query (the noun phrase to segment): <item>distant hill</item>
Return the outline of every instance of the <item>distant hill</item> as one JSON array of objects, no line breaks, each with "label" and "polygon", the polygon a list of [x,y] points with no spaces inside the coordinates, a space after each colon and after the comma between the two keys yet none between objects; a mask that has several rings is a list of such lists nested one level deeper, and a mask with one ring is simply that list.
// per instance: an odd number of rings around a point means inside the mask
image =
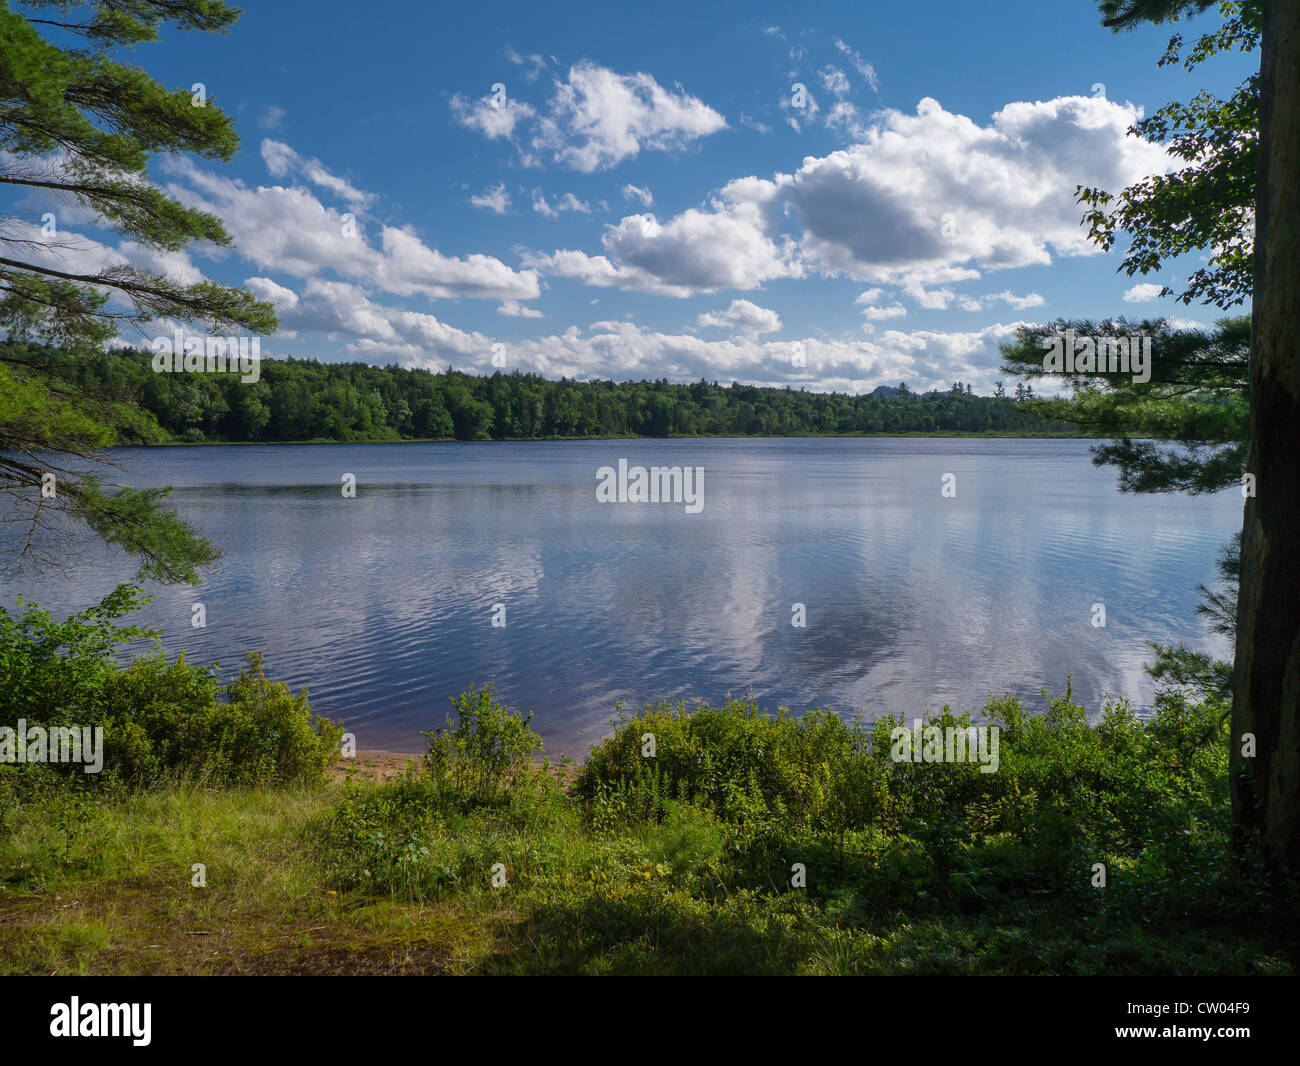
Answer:
[{"label": "distant hill", "polygon": [[895,398],[903,394],[899,388],[884,385],[876,387],[873,391],[868,394],[871,397]]}]

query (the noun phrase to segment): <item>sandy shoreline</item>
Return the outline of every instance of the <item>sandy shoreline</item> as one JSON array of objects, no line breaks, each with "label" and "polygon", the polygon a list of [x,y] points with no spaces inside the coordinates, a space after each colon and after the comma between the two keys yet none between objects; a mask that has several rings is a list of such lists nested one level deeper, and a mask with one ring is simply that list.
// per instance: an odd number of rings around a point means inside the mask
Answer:
[{"label": "sandy shoreline", "polygon": [[[400,774],[409,762],[419,769],[424,755],[416,753],[402,753],[379,750],[358,750],[353,758],[345,758],[341,756],[332,771],[335,781],[343,781],[351,773],[356,779],[365,780],[386,781]],[[562,779],[570,779],[577,770],[577,766],[553,764],[550,769],[553,774]]]},{"label": "sandy shoreline", "polygon": [[344,780],[350,772],[359,779],[374,780],[387,780],[401,773],[408,761],[419,767],[423,755],[410,753],[400,753],[377,750],[358,750],[353,758],[340,757],[332,772],[336,780]]}]

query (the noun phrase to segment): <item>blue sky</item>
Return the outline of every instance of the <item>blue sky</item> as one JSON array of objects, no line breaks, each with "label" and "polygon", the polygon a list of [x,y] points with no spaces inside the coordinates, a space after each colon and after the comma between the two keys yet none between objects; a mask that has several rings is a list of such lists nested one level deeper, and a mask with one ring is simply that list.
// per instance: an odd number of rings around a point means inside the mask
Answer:
[{"label": "blue sky", "polygon": [[[1115,188],[1168,165],[1161,149],[1124,136],[1135,117],[1204,87],[1225,94],[1250,72],[1254,57],[1223,57],[1192,73],[1156,67],[1168,29],[1111,35],[1089,1],[806,5],[597,4],[259,3],[252,0],[229,37],[171,31],[128,56],[168,86],[198,83],[235,119],[243,147],[232,164],[159,159],[149,175],[181,200],[222,215],[236,244],[160,258],[128,245],[67,206],[28,196],[21,213],[57,212],[61,236],[89,256],[153,264],[246,287],[277,304],[284,325],[263,353],[489,371],[496,365],[558,376],[733,380],[857,391],[904,380],[922,389],[961,379],[986,392],[997,375],[997,347],[1017,322],[1123,314],[1210,323],[1219,312],[1149,297],[1134,285],[1177,281],[1197,264],[1172,264],[1167,275],[1129,279],[1086,243],[1072,189],[1079,183]],[[1187,24],[1188,36],[1215,24],[1213,13]]]}]

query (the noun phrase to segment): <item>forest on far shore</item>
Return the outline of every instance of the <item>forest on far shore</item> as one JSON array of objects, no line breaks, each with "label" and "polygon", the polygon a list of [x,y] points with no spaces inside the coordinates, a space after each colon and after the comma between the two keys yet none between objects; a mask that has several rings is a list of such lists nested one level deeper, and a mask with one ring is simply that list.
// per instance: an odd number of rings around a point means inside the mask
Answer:
[{"label": "forest on far shore", "polygon": [[1041,418],[1012,397],[975,395],[964,383],[954,382],[949,390],[915,393],[904,384],[863,395],[709,382],[551,380],[530,372],[479,374],[297,359],[262,360],[258,381],[243,382],[238,374],[158,373],[151,364],[151,353],[127,349],[100,353],[68,352],[40,344],[0,343],[18,390],[29,375],[53,376],[87,391],[110,406],[116,444],[236,442],[451,440],[506,440],[599,437],[838,435],[907,433],[1078,436],[1078,427]]}]

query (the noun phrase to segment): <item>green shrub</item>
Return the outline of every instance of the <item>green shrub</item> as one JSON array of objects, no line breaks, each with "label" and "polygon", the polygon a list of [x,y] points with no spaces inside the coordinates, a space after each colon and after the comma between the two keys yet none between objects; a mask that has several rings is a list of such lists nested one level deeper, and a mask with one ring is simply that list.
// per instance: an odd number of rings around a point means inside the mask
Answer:
[{"label": "green shrub", "polygon": [[493,686],[489,684],[478,692],[474,687],[451,699],[456,718],[449,716],[447,726],[420,733],[428,739],[428,749],[424,757],[424,767],[435,788],[465,805],[500,803],[512,788],[522,785],[534,777],[533,755],[542,750],[541,738],[529,728],[533,713],[522,716],[513,713],[495,700]]},{"label": "green shrub", "polygon": [[[868,773],[854,766],[870,758],[868,737],[859,727],[847,725],[831,711],[812,711],[796,719],[782,709],[776,716],[764,715],[751,701],[731,699],[719,709],[704,705],[688,711],[683,703],[650,705],[637,719],[619,721],[612,736],[591,750],[575,783],[575,792],[589,804],[609,806],[615,796],[631,818],[662,818],[667,798],[692,801],[730,822],[742,823],[819,821],[828,826],[837,826],[846,819],[868,818],[875,810],[857,799],[832,799],[834,780]],[[648,733],[654,737],[654,757],[642,755]]]},{"label": "green shrub", "polygon": [[266,679],[261,655],[248,653],[246,666],[232,682],[221,687],[209,672],[186,664],[183,654],[173,663],[160,654],[140,658],[128,667],[115,673],[107,688],[109,715],[105,721],[105,746],[111,764],[127,781],[144,783],[172,774],[197,777],[219,785],[320,784],[336,760],[343,727],[311,713],[306,690],[294,695],[284,683]]},{"label": "green shrub", "polygon": [[157,646],[157,632],[141,627],[115,625],[116,620],[149,602],[139,588],[121,584],[96,605],[73,615],[63,622],[55,622],[48,611],[18,596],[19,615],[14,615],[0,605],[0,724],[14,725],[19,718],[45,725],[72,723],[98,725],[103,711],[105,690],[116,670],[113,655],[117,646],[144,639]]},{"label": "green shrub", "polygon": [[[137,588],[121,585],[99,604],[57,624],[43,608],[19,601],[24,610],[16,618],[0,606],[0,725],[76,726],[103,729],[104,771],[96,776],[73,764],[0,765],[0,775],[6,775],[0,807],[10,802],[19,779],[29,791],[40,778],[75,782],[80,787],[101,787],[112,780],[135,786],[152,785],[174,775],[196,776],[216,785],[321,783],[337,756],[342,726],[312,715],[305,690],[294,696],[286,685],[266,679],[260,655],[249,654],[247,667],[224,687],[211,671],[187,663],[183,654],[171,662],[157,647],[157,633],[143,628],[115,625],[116,620],[146,602]],[[153,641],[154,649],[121,668],[113,658],[118,646],[143,639]]]}]

